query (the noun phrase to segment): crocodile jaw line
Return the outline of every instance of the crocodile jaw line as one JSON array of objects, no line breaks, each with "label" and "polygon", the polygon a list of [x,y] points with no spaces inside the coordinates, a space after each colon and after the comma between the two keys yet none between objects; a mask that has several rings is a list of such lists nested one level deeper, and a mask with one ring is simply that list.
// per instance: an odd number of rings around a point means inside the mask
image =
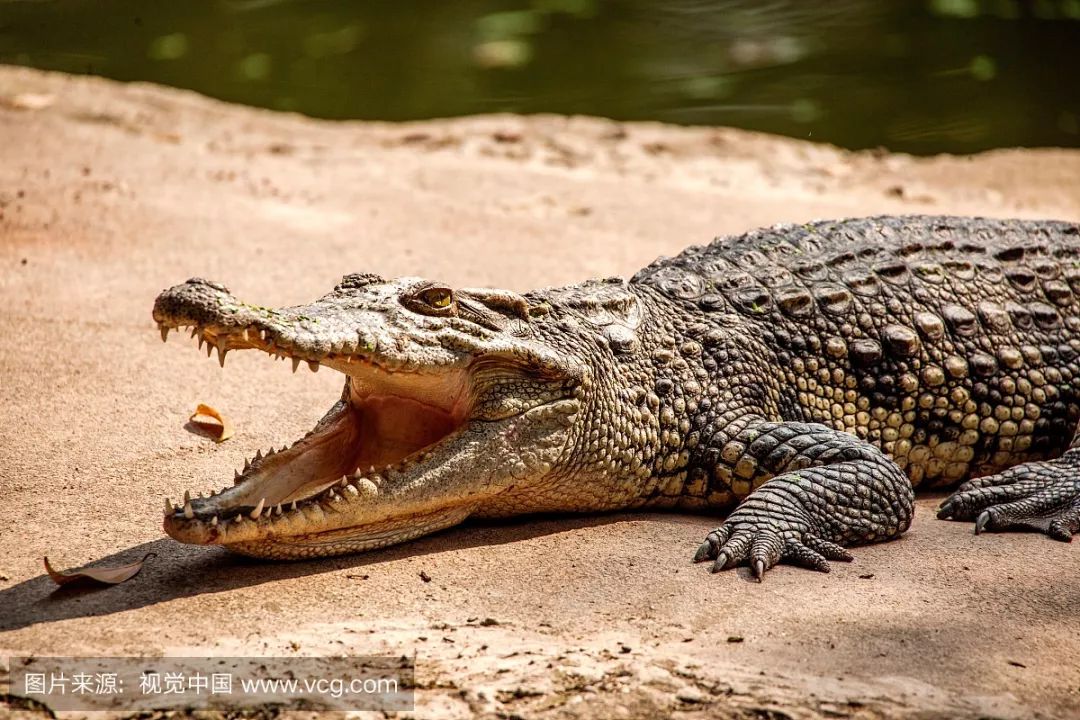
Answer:
[{"label": "crocodile jaw line", "polygon": [[[454,445],[468,423],[470,396],[469,376],[466,368],[445,368],[429,373],[388,370],[362,357],[329,356],[321,361],[304,358],[313,372],[323,364],[345,372],[347,379],[342,397],[310,433],[289,446],[256,454],[235,477],[235,485],[203,497],[186,495],[181,503],[166,499],[164,529],[174,539],[191,544],[220,544],[241,553],[267,557],[323,555],[341,551],[328,546],[346,541],[352,551],[395,543],[461,522],[470,508],[447,505],[443,502],[404,502],[406,496],[422,495],[408,481],[422,470],[426,459]],[[222,337],[210,329],[195,326],[193,332],[208,349],[217,347],[222,364],[227,350],[255,347],[292,361],[294,372],[301,361],[280,347],[261,347],[258,331]],[[304,552],[283,551],[281,545],[303,545]]]}]

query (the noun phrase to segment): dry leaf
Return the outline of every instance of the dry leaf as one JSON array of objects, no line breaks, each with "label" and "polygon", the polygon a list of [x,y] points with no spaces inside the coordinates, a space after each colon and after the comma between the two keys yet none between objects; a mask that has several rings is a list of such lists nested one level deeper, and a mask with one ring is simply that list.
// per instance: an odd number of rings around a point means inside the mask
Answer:
[{"label": "dry leaf", "polygon": [[234,435],[234,429],[232,423],[215,409],[205,404],[199,404],[194,414],[189,418],[189,422],[210,434],[215,441],[221,443]]},{"label": "dry leaf", "polygon": [[89,580],[107,584],[119,584],[133,577],[139,573],[145,561],[149,558],[157,554],[148,552],[141,560],[125,565],[110,567],[90,567],[78,568],[61,572],[54,569],[48,560],[47,556],[43,558],[46,571],[55,583],[62,586],[81,581]]}]

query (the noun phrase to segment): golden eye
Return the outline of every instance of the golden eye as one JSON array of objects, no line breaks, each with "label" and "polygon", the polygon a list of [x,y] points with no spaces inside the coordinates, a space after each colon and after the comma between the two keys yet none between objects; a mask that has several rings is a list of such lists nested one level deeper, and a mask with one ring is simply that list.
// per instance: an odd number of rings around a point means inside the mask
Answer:
[{"label": "golden eye", "polygon": [[427,289],[420,293],[419,298],[426,304],[435,309],[445,309],[450,307],[453,301],[453,295],[451,290],[447,288],[436,287]]}]

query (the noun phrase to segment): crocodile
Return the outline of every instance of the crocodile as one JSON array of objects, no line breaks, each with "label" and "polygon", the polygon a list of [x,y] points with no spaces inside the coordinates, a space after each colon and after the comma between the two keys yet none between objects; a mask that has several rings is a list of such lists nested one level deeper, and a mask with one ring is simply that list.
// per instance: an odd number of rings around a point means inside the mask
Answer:
[{"label": "crocodile", "polygon": [[937,516],[974,523],[974,531],[1034,530],[1066,542],[1080,527],[1080,225],[1068,222],[924,216],[884,216],[774,226],[688,248],[676,257],[659,259],[629,279],[611,278],[524,293],[488,288],[458,288],[412,276],[389,280],[367,273],[346,275],[332,292],[310,304],[276,309],[245,304],[218,283],[196,278],[161,292],[152,311],[163,337],[184,327],[224,364],[228,351],[252,348],[315,370],[325,366],[345,374],[343,394],[311,431],[290,445],[255,455],[224,490],[165,504],[164,530],[181,542],[219,545],[250,557],[299,559],[380,548],[478,518],[545,512],[595,512],[648,508],[729,514],[692,555],[715,571],[745,564],[757,578],[780,562],[828,572],[830,561],[850,561],[850,547],[897,538],[912,524],[915,488],[952,488]]}]

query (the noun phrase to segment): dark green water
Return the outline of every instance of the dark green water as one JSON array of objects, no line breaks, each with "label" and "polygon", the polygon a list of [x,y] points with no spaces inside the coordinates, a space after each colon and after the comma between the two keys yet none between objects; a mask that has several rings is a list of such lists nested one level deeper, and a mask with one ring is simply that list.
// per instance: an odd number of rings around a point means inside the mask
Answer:
[{"label": "dark green water", "polygon": [[1002,146],[1080,146],[1080,0],[716,0],[419,0],[415,2],[319,0],[0,0],[0,62],[174,85],[232,101],[331,118],[405,120],[498,111],[579,113],[690,124],[729,125],[830,142],[852,148],[881,147],[916,153],[967,152]]}]

